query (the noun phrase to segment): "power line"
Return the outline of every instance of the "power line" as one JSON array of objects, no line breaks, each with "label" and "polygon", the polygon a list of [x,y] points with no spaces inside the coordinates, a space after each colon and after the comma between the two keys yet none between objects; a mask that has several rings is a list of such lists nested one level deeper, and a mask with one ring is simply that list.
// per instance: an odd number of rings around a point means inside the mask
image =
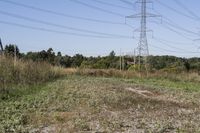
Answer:
[{"label": "power line", "polygon": [[179,5],[181,7],[191,15],[195,17],[196,17],[199,21],[200,17],[188,8],[181,2],[179,0],[175,0],[173,1],[177,3],[177,5]]},{"label": "power line", "polygon": [[112,11],[106,10],[102,8],[100,8],[96,6],[91,5],[77,0],[69,0],[69,1],[82,5],[90,8],[96,10],[110,14],[121,17],[126,17],[122,14],[118,13]]},{"label": "power line", "polygon": [[[163,25],[163,23],[161,26],[175,33],[181,37],[182,37],[189,40],[194,40],[192,39],[187,36],[186,36],[182,33],[174,29],[167,25]],[[158,24],[160,23],[154,22],[152,22]]]},{"label": "power line", "polygon": [[169,19],[165,17],[164,16],[165,19],[169,21],[170,22],[164,21],[162,21],[168,25],[177,29],[185,32],[191,34],[196,35],[200,35],[197,33],[182,27],[179,25],[173,22],[171,22],[173,21]]},{"label": "power line", "polygon": [[180,42],[170,41],[168,40],[156,37],[153,37],[160,40],[161,40],[165,42],[178,44],[183,45],[188,45],[190,43]]},{"label": "power line", "polygon": [[132,5],[135,4],[127,0],[119,0],[122,2],[128,5]]},{"label": "power line", "polygon": [[162,21],[165,23],[169,25],[170,25],[170,26],[183,31],[191,34],[199,36],[199,34],[190,30],[188,30],[179,26],[180,25],[170,23],[166,21]]},{"label": "power line", "polygon": [[187,54],[185,53],[191,54],[200,53],[200,52],[189,52],[179,51],[169,50],[162,47],[154,46],[156,45],[149,44],[151,47],[156,48],[160,50],[164,50],[162,51],[167,52],[178,53]]},{"label": "power line", "polygon": [[[196,35],[200,35],[198,33],[194,32],[183,27],[182,27],[174,22],[170,19],[167,17],[163,16],[161,17],[165,19],[168,21],[162,20],[162,21],[172,27],[182,31],[186,32],[190,34]],[[154,10],[156,13],[160,15],[160,13],[158,11]]]},{"label": "power line", "polygon": [[160,50],[163,50],[163,52],[167,52],[178,53],[177,51],[176,51],[165,49],[161,47],[156,46],[151,44],[149,44],[151,47],[156,48]]},{"label": "power line", "polygon": [[[166,29],[175,33],[179,36],[191,41],[192,39],[193,41],[193,39],[187,36],[181,32],[180,32],[176,30],[171,27],[169,26],[171,25],[164,25],[162,24],[161,26]],[[189,43],[180,42],[176,42],[163,39],[159,39],[161,40],[169,43],[174,43],[184,45],[188,45]],[[193,43],[190,43],[193,45],[197,47],[200,47],[198,46]],[[151,22],[158,24],[159,24],[159,23],[152,21]]]},{"label": "power line", "polygon": [[171,31],[184,38],[190,40],[194,40],[189,37],[180,32],[179,32],[172,28],[166,25],[161,25],[163,26],[167,29]]},{"label": "power line", "polygon": [[167,43],[171,43],[183,45],[193,45],[197,47],[199,47],[198,45],[194,45],[196,44],[189,42],[191,43],[187,42],[189,43],[182,42],[178,42],[164,39],[156,37],[153,37]]},{"label": "power line", "polygon": [[128,10],[133,10],[133,8],[126,7],[119,5],[113,4],[99,0],[91,0],[91,1],[105,5],[113,7],[115,7]]},{"label": "power line", "polygon": [[[6,21],[0,21],[1,24],[9,25],[23,28],[35,30],[48,32],[61,34],[70,35],[84,37],[100,38],[109,38],[107,39],[118,38],[116,37],[110,37],[102,36],[94,35],[84,34],[69,32],[67,32],[55,30],[45,28],[30,26],[22,24],[15,23]],[[131,39],[131,37],[127,37],[126,39]]]},{"label": "power line", "polygon": [[191,19],[196,20],[198,20],[193,17],[191,17],[191,16],[179,11],[178,10],[171,7],[164,3],[159,0],[156,0],[160,5],[173,11],[178,14]]},{"label": "power line", "polygon": [[[136,0],[135,2],[131,2],[127,0],[118,0],[122,2],[122,3],[126,3],[125,4],[135,8],[132,9],[136,10],[136,4],[138,3],[142,3],[140,2],[141,0],[139,2]],[[153,3],[151,1],[147,1],[147,3]],[[148,7],[145,8],[150,9]],[[152,9],[152,8],[151,7],[151,9]]]},{"label": "power line", "polygon": [[157,38],[152,38],[155,40],[164,45],[169,47],[170,48],[183,51],[184,52],[186,52],[193,53],[193,52],[180,48],[176,47],[165,42]]},{"label": "power line", "polygon": [[126,25],[123,23],[114,22],[110,21],[106,21],[97,19],[89,18],[85,17],[75,16],[68,14],[58,12],[50,10],[37,7],[28,5],[27,4],[23,4],[21,3],[8,0],[0,0],[0,2],[4,2],[5,3],[10,4],[21,7],[26,8],[37,11],[46,13],[55,15],[63,17],[75,19],[87,21],[99,23],[109,24],[122,25]]},{"label": "power line", "polygon": [[123,38],[126,37],[124,38],[128,37],[123,35],[111,34],[105,33],[93,31],[82,29],[71,27],[63,25],[59,25],[59,24],[52,23],[45,21],[35,19],[28,17],[23,16],[11,13],[5,12],[0,10],[0,14],[6,15],[11,17],[15,17],[16,18],[25,20],[37,23],[39,23],[43,24],[57,27],[61,28],[65,28],[65,29],[77,31],[81,32],[85,32],[94,34],[110,36]]}]

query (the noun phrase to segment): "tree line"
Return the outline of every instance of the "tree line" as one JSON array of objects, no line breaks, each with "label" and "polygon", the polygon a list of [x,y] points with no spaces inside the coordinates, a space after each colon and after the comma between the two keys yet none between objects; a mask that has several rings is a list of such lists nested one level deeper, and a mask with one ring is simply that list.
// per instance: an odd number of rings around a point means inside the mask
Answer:
[{"label": "tree line", "polygon": [[[78,68],[99,69],[119,69],[123,67],[124,70],[132,70],[137,71],[139,67],[137,63],[139,59],[139,57],[134,58],[131,56],[123,56],[124,60],[123,62],[121,57],[116,55],[114,51],[112,51],[106,56],[102,56],[94,57],[92,56],[88,57],[84,56],[81,54],[77,54],[73,56],[66,55],[62,55],[62,53],[60,52],[55,53],[53,49],[51,48],[37,52],[33,52],[21,53],[18,47],[14,45],[10,44],[11,45],[6,45],[4,49],[4,55],[6,56],[10,56],[12,57],[17,56],[18,59],[26,60],[30,60],[38,62],[47,62],[51,64],[51,65],[58,66],[66,68]],[[149,70],[154,71],[159,71],[157,70],[166,71],[177,72],[188,71],[186,72],[192,71],[196,71],[200,72],[200,58],[195,57],[193,58],[184,58],[165,55],[167,56],[149,56],[148,59],[148,64]],[[133,63],[136,62],[135,64]]]}]

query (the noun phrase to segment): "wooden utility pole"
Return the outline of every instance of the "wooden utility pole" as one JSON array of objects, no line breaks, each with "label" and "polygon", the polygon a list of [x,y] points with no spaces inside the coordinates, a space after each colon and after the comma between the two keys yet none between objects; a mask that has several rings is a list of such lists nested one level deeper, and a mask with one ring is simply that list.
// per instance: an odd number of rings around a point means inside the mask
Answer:
[{"label": "wooden utility pole", "polygon": [[121,49],[120,50],[120,72],[122,69],[122,60]]},{"label": "wooden utility pole", "polygon": [[136,68],[136,49],[134,49],[134,71]]},{"label": "wooden utility pole", "polygon": [[124,72],[125,64],[124,57],[124,53],[123,52],[122,59],[122,69]]},{"label": "wooden utility pole", "polygon": [[16,45],[14,45],[14,66],[16,66],[17,58],[17,52]]}]

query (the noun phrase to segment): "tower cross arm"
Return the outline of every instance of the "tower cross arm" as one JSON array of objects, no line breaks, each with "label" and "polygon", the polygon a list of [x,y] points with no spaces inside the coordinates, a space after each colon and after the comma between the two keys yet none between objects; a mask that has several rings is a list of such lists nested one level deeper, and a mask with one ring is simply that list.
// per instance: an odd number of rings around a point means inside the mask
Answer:
[{"label": "tower cross arm", "polygon": [[163,17],[160,15],[150,13],[146,13],[145,17],[143,14],[139,13],[138,14],[127,16],[125,17],[128,18],[135,18],[148,17]]},{"label": "tower cross arm", "polygon": [[153,1],[149,0],[144,1],[142,0],[138,0],[134,3],[153,3]]},{"label": "tower cross arm", "polygon": [[[135,29],[134,32],[142,32],[142,30],[138,28],[139,29]],[[153,32],[153,30],[149,29],[145,29],[146,32]]]}]

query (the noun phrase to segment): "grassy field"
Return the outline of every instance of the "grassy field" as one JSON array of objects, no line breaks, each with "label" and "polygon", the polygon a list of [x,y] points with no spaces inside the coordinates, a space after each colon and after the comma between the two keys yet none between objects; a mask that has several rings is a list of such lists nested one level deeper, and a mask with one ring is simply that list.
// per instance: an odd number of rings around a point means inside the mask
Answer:
[{"label": "grassy field", "polygon": [[9,98],[0,101],[0,132],[51,132],[53,133],[62,132],[126,132],[143,133],[147,132],[158,133],[172,132],[189,133],[196,133],[200,132],[200,82],[194,81],[175,80],[156,78],[141,78],[137,77],[133,78],[97,77],[91,76],[71,75],[69,75],[54,81],[39,85],[26,86],[17,88],[11,93]]}]

